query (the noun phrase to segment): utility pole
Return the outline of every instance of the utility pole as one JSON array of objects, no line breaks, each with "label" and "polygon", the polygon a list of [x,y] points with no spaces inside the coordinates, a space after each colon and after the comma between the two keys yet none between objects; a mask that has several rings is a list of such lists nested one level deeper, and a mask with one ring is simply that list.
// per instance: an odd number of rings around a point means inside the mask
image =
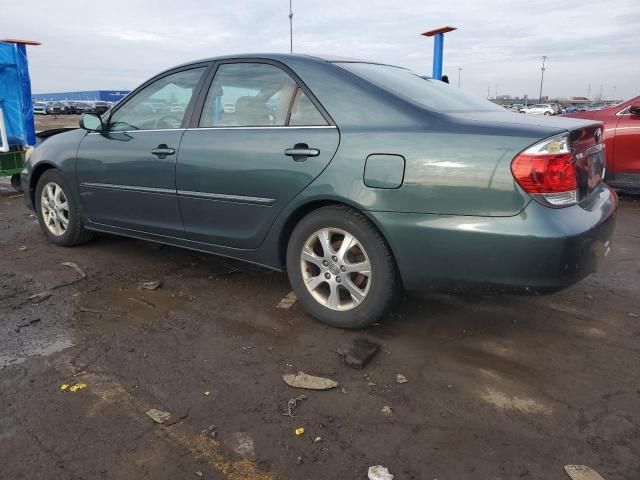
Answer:
[{"label": "utility pole", "polygon": [[[461,84],[461,73],[462,69],[460,66],[458,69],[458,88],[460,88]],[[614,89],[615,91],[615,86]]]},{"label": "utility pole", "polygon": [[602,100],[603,98],[603,83],[602,85],[601,83],[600,88],[599,100]]},{"label": "utility pole", "polygon": [[490,99],[490,87],[488,84],[487,91],[487,99]]},{"label": "utility pole", "polygon": [[541,78],[539,96],[539,102],[542,102],[542,92],[544,76],[545,68],[545,61],[546,63],[547,56],[542,56],[542,57]]},{"label": "utility pole", "polygon": [[294,52],[293,51],[293,38],[292,27],[293,19],[292,4],[292,0],[289,0],[290,8],[289,16],[290,30],[290,53]]},{"label": "utility pole", "polygon": [[587,99],[590,99],[591,84],[589,82],[588,88]]},{"label": "utility pole", "polygon": [[498,89],[499,85],[497,83],[495,86],[495,96],[496,100],[498,96]]},{"label": "utility pole", "polygon": [[613,91],[611,100],[615,100],[615,95],[616,87],[615,84],[613,87]]}]

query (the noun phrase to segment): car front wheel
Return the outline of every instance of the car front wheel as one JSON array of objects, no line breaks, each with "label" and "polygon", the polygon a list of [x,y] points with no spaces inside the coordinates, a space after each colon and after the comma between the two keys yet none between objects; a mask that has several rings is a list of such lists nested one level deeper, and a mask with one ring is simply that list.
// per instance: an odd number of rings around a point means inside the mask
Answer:
[{"label": "car front wheel", "polygon": [[361,328],[376,322],[385,312],[391,304],[397,284],[396,268],[390,251],[385,241],[375,227],[361,213],[345,207],[336,206],[322,208],[314,211],[299,222],[290,238],[287,251],[287,272],[294,291],[307,311],[318,320],[333,326],[345,328]]},{"label": "car front wheel", "polygon": [[78,207],[62,174],[56,170],[51,169],[44,172],[38,181],[36,189],[35,202],[36,211],[41,228],[51,242],[61,246],[71,246],[83,243],[93,238],[94,233],[85,229],[83,225]]}]

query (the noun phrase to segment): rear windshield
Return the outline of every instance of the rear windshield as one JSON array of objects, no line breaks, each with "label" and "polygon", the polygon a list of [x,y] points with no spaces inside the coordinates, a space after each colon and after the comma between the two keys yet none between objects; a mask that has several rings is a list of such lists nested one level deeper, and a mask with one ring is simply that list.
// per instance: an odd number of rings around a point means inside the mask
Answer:
[{"label": "rear windshield", "polygon": [[404,68],[386,65],[363,63],[354,63],[338,62],[337,64],[364,79],[392,93],[410,100],[430,110],[453,113],[479,111],[505,111],[502,107],[477,96],[464,92],[459,89],[441,81],[430,79],[425,79]]}]

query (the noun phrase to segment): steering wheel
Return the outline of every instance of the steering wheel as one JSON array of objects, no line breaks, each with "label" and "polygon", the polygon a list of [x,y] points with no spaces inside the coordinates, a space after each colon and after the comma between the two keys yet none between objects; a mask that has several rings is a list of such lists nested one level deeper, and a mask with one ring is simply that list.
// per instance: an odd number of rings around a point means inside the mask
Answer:
[{"label": "steering wheel", "polygon": [[180,128],[182,122],[183,116],[176,114],[169,114],[161,117],[157,119],[154,123],[154,129],[171,128]]}]

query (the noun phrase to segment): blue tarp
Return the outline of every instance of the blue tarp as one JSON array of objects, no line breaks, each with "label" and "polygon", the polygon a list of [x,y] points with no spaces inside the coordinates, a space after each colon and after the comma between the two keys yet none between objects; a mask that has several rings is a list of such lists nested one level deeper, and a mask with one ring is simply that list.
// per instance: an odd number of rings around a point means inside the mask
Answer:
[{"label": "blue tarp", "polygon": [[31,89],[25,45],[0,42],[0,107],[2,108],[10,146],[13,147],[36,144],[33,111],[31,97]]}]

